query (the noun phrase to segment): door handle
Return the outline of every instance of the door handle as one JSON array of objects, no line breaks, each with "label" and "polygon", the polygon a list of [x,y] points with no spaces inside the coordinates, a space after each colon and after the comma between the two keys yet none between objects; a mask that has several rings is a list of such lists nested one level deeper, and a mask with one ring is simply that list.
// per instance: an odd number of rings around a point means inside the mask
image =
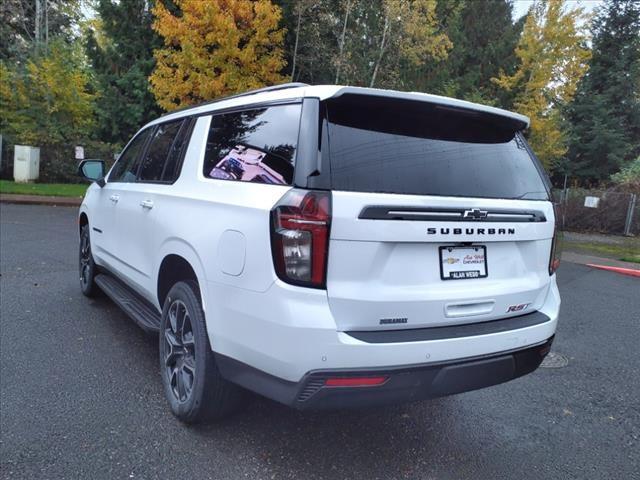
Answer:
[{"label": "door handle", "polygon": [[119,200],[119,195],[114,194],[109,197],[109,198],[113,203],[117,203]]},{"label": "door handle", "polygon": [[140,206],[146,209],[150,209],[153,208],[153,201],[149,200],[144,200],[140,202]]}]

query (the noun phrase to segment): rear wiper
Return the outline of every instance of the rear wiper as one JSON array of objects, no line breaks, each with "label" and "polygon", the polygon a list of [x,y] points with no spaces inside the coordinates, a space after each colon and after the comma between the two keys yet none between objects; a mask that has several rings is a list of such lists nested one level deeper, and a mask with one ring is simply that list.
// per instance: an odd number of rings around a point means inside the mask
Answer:
[{"label": "rear wiper", "polygon": [[548,193],[545,191],[532,191],[530,192],[526,192],[519,196],[512,198],[515,199],[525,199],[523,198],[530,194],[541,194],[545,195]]}]

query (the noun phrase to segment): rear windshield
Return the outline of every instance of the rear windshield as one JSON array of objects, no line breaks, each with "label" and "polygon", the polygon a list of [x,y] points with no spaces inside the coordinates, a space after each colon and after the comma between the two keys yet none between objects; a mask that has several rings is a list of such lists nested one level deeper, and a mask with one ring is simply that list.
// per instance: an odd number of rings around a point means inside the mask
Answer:
[{"label": "rear windshield", "polygon": [[336,190],[405,194],[519,199],[548,200],[548,194],[540,169],[528,151],[523,137],[514,131],[508,121],[474,112],[461,111],[423,103],[393,100],[370,100],[365,97],[347,99],[341,98],[326,102],[332,187]]}]

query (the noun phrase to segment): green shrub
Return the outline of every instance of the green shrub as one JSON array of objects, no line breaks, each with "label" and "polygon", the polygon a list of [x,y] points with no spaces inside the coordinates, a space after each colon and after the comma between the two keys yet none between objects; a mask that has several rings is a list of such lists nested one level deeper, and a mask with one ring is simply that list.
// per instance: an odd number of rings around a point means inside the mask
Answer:
[{"label": "green shrub", "polygon": [[638,157],[622,169],[617,173],[611,176],[611,180],[616,184],[617,190],[631,192],[640,195],[640,157]]}]

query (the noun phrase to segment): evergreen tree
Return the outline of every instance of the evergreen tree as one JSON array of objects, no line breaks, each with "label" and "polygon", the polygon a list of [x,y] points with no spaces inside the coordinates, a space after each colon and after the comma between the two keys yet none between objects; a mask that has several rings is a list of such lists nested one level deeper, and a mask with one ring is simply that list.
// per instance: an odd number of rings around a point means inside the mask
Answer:
[{"label": "evergreen tree", "polygon": [[571,122],[571,137],[569,153],[568,173],[587,179],[603,180],[630,162],[640,154],[640,3],[633,0],[609,0],[597,13],[593,23],[593,53],[589,71],[579,85],[576,96],[569,109],[569,118]]},{"label": "evergreen tree", "polygon": [[97,103],[97,132],[100,140],[123,144],[145,123],[158,115],[159,111],[150,89],[148,78],[154,66],[153,49],[160,45],[160,40],[151,27],[153,20],[148,0],[99,0],[97,6],[98,20],[88,34],[86,49],[93,66],[100,92]]},{"label": "evergreen tree", "polygon": [[422,68],[402,73],[406,83],[416,90],[459,98],[476,102],[510,108],[512,104],[514,93],[503,91],[490,80],[502,71],[512,75],[518,63],[515,51],[522,29],[524,18],[515,23],[512,20],[512,3],[508,0],[465,1],[441,0],[437,3],[436,14],[443,28],[453,45],[447,59],[441,62],[429,62]]}]

